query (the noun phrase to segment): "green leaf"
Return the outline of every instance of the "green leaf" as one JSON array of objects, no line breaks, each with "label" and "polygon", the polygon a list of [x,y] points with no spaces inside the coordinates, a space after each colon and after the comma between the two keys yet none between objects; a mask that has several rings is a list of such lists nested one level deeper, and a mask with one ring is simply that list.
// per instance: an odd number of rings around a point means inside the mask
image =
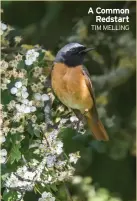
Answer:
[{"label": "green leaf", "polygon": [[45,56],[45,52],[40,51],[39,53],[40,53],[38,60],[41,61],[43,60]]},{"label": "green leaf", "polygon": [[34,129],[34,132],[35,136],[40,137],[40,130],[36,129]]},{"label": "green leaf", "polygon": [[10,157],[10,163],[13,164],[16,160],[18,162],[21,158],[21,153],[19,149],[20,148],[20,144],[14,144],[11,150]]},{"label": "green leaf", "polygon": [[64,146],[65,153],[69,153],[78,151],[76,144],[76,141],[73,140],[73,137],[76,136],[77,132],[74,130],[70,128],[64,128],[66,129],[62,129],[59,134],[59,137],[61,137],[63,142]]},{"label": "green leaf", "polygon": [[55,192],[59,191],[58,190],[55,184],[53,184],[50,186],[53,191]]},{"label": "green leaf", "polygon": [[106,148],[107,148],[105,143],[104,142],[96,141],[98,140],[94,140],[90,143],[90,147],[91,147],[95,150],[100,153],[105,153],[106,152]]},{"label": "green leaf", "polygon": [[32,135],[33,137],[34,135],[34,130],[31,124],[32,123],[29,123],[27,129],[28,133]]},{"label": "green leaf", "polygon": [[20,69],[24,69],[25,67],[25,62],[22,60],[18,63],[17,68]]},{"label": "green leaf", "polygon": [[78,134],[76,130],[69,128],[64,128],[66,129],[62,129],[59,134],[59,136],[62,140],[64,145],[64,150],[66,154],[74,152],[81,150],[85,149],[83,148],[86,147],[87,147],[89,143],[90,138],[89,140],[90,137],[91,139],[91,134],[90,136],[86,135],[82,135]]},{"label": "green leaf", "polygon": [[6,201],[16,201],[18,198],[18,193],[14,191],[9,191],[5,190],[3,194],[3,200]]},{"label": "green leaf", "polygon": [[2,95],[1,98],[2,96],[1,103],[4,105],[8,104],[12,99],[13,101],[13,96],[11,94],[9,89],[2,91]]},{"label": "green leaf", "polygon": [[12,139],[12,143],[15,144],[17,142],[21,142],[22,140],[22,135],[21,137],[20,133],[17,132],[16,134],[12,135],[11,134]]}]

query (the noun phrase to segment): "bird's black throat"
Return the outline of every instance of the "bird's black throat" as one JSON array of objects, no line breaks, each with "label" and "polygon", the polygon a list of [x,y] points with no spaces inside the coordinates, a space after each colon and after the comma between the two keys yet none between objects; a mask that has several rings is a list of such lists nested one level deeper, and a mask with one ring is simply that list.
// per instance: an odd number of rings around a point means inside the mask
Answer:
[{"label": "bird's black throat", "polygon": [[69,67],[75,67],[79,65],[82,65],[84,60],[84,54],[77,54],[75,55],[70,55],[66,57],[65,56],[63,57],[59,57],[55,59],[55,62],[57,63],[61,62],[59,63],[64,63],[65,64]]},{"label": "bird's black throat", "polygon": [[72,54],[71,56],[65,59],[64,62],[67,66],[72,67],[78,66],[83,64],[84,58],[84,56],[82,55],[75,55],[73,56]]}]

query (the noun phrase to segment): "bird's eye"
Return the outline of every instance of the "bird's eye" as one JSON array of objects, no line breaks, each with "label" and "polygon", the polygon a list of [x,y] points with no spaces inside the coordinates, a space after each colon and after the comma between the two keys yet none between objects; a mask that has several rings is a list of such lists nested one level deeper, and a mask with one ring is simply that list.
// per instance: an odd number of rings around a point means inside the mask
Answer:
[{"label": "bird's eye", "polygon": [[73,54],[77,54],[77,53],[76,49],[72,49],[71,52]]},{"label": "bird's eye", "polygon": [[75,52],[75,49],[71,49],[71,52]]}]

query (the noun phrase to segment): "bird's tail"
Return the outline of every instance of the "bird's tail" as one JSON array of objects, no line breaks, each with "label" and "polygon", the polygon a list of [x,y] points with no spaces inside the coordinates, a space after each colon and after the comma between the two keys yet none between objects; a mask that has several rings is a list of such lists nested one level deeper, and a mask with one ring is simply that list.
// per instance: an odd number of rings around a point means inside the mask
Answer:
[{"label": "bird's tail", "polygon": [[107,141],[109,140],[109,138],[104,127],[102,123],[99,119],[97,120],[95,120],[93,119],[91,114],[90,113],[89,111],[86,116],[85,114],[87,121],[87,123],[89,128],[93,134],[95,138],[96,139],[100,141],[100,140]]}]

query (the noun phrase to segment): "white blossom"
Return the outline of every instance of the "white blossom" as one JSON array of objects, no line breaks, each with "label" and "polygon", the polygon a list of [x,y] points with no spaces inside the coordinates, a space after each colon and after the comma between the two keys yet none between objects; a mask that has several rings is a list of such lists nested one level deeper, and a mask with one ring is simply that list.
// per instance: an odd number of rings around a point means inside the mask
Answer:
[{"label": "white blossom", "polygon": [[35,93],[34,96],[35,100],[36,100],[40,101],[41,99],[41,94],[39,93]]},{"label": "white blossom", "polygon": [[27,105],[29,102],[29,100],[27,99],[23,99],[22,102],[23,104]]},{"label": "white blossom", "polygon": [[29,106],[32,106],[33,104],[32,100],[31,102],[30,100],[28,103]]},{"label": "white blossom", "polygon": [[22,39],[22,37],[20,36],[15,36],[14,40],[15,40],[16,43],[20,43]]},{"label": "white blossom", "polygon": [[29,66],[32,65],[33,61],[32,63],[32,60],[25,60],[25,64]]},{"label": "white blossom", "polygon": [[56,164],[57,169],[58,168],[61,168],[65,166],[66,165],[66,161],[58,161]]},{"label": "white blossom", "polygon": [[6,162],[6,158],[4,157],[0,157],[0,163],[2,163],[2,164]]},{"label": "white blossom", "polygon": [[78,118],[76,116],[72,116],[71,118],[70,116],[70,121],[73,122],[78,121]]},{"label": "white blossom", "polygon": [[12,87],[10,91],[11,93],[12,94],[16,94],[18,90],[16,89],[18,88],[14,87],[13,88]]},{"label": "white blossom", "polygon": [[79,157],[76,153],[73,153],[69,154],[70,159],[69,157],[70,164],[71,163],[77,164],[76,163]]},{"label": "white blossom", "polygon": [[46,113],[50,113],[50,106],[48,105],[46,105],[44,109],[45,114]]},{"label": "white blossom", "polygon": [[0,138],[0,144],[4,143],[6,140],[5,136],[1,135]]},{"label": "white blossom", "polygon": [[47,176],[47,181],[50,182],[52,181],[52,176],[50,175]]},{"label": "white blossom", "polygon": [[0,152],[0,163],[5,163],[6,159],[7,153],[6,149],[2,149]]},{"label": "white blossom", "polygon": [[27,91],[27,88],[24,86],[22,86],[22,90],[23,92]]},{"label": "white blossom", "polygon": [[26,54],[26,57],[25,64],[28,65],[28,66],[33,64],[36,60],[39,55],[40,54],[33,49],[30,50],[28,50]]},{"label": "white blossom", "polygon": [[36,173],[34,172],[27,171],[26,173],[25,171],[24,178],[31,180],[33,180]]},{"label": "white blossom", "polygon": [[14,87],[13,88],[12,87],[10,91],[12,95],[13,94],[14,94],[18,97],[23,97],[21,98],[26,99],[29,95],[28,91],[27,93],[27,88],[24,86],[22,86],[22,82],[18,81],[19,82],[16,82]]},{"label": "white blossom", "polygon": [[48,155],[46,159],[47,167],[51,168],[49,167],[53,167],[56,161],[56,156],[54,155],[49,155],[49,157]]},{"label": "white blossom", "polygon": [[21,104],[19,109],[18,107],[18,111],[22,113],[26,112],[25,111],[26,105],[22,104]]},{"label": "white blossom", "polygon": [[55,196],[54,198],[50,192],[43,192],[42,195],[41,199],[40,197],[38,201],[55,201]]},{"label": "white blossom", "polygon": [[11,172],[11,177],[6,180],[6,186],[9,187],[12,185],[13,187],[17,187],[16,186],[18,182],[18,180],[16,176],[12,173]]},{"label": "white blossom", "polygon": [[36,111],[36,107],[34,106],[28,106],[33,104],[32,103],[32,102],[27,99],[26,99],[22,100],[22,102],[24,104],[16,104],[15,106],[17,110],[19,113],[23,113],[27,114],[28,113],[35,112]]},{"label": "white blossom", "polygon": [[7,154],[7,153],[6,149],[2,149],[1,152],[1,156],[6,156]]},{"label": "white blossom", "polygon": [[19,81],[15,83],[15,87],[17,88],[21,88],[22,86],[22,82]]},{"label": "white blossom", "polygon": [[59,181],[63,181],[68,175],[67,171],[61,171],[60,173],[59,171],[58,179]]},{"label": "white blossom", "polygon": [[27,179],[32,180],[33,180],[35,175],[37,174],[34,172],[32,172],[28,171],[27,167],[25,166],[24,166],[20,168],[19,167],[17,171],[18,175],[24,179],[29,180]]},{"label": "white blossom", "polygon": [[56,140],[58,133],[58,131],[57,130],[53,130],[52,133],[51,131],[49,135],[47,135],[48,142],[51,143]]},{"label": "white blossom", "polygon": [[1,22],[0,23],[0,28],[4,31],[7,29],[7,25]]},{"label": "white blossom", "polygon": [[57,155],[61,154],[63,151],[62,146],[63,148],[63,143],[61,141],[57,141],[55,144],[55,149],[54,150]]},{"label": "white blossom", "polygon": [[30,113],[31,111],[30,107],[26,106],[24,109],[24,113]]},{"label": "white blossom", "polygon": [[33,190],[32,189],[34,185],[35,184],[33,184],[28,181],[24,181],[20,180],[12,173],[11,172],[11,176],[7,179],[5,185],[7,186],[5,187],[11,188],[9,187],[16,188],[18,187],[19,189],[19,187],[23,189],[23,188],[27,189],[26,188],[29,190]]},{"label": "white blossom", "polygon": [[20,106],[22,105],[18,104],[15,104],[16,109],[19,111],[20,111]]},{"label": "white blossom", "polygon": [[27,171],[27,167],[26,166],[22,166],[24,167],[18,168],[17,173],[21,176],[23,176],[25,174],[23,173]]},{"label": "white blossom", "polygon": [[16,95],[17,97],[21,97],[22,94],[21,91],[17,91]]},{"label": "white blossom", "polygon": [[25,100],[29,95],[28,92],[24,91],[26,92],[22,91],[22,96]]},{"label": "white blossom", "polygon": [[0,67],[4,69],[7,69],[8,67],[8,62],[7,62],[3,60],[1,60],[0,63]]},{"label": "white blossom", "polygon": [[48,101],[49,100],[49,96],[47,94],[43,94],[41,97],[42,101]]},{"label": "white blossom", "polygon": [[36,107],[35,106],[31,106],[33,107],[30,107],[30,110],[31,112],[35,112],[36,111]]}]

